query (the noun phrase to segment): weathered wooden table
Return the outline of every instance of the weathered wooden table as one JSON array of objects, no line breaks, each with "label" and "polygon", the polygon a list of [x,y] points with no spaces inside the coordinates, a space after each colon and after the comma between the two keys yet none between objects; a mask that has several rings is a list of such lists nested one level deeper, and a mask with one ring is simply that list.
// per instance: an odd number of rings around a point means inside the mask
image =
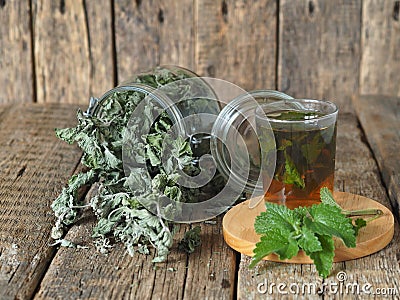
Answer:
[{"label": "weathered wooden table", "polygon": [[[80,152],[76,146],[68,145],[55,137],[53,127],[74,126],[77,105],[37,104],[21,106],[0,106],[0,299],[219,299],[246,299],[292,297],[308,299],[319,298],[318,291],[308,291],[307,286],[314,284],[327,287],[323,293],[327,297],[345,298],[358,290],[363,298],[372,297],[368,292],[400,298],[400,238],[399,234],[400,166],[400,99],[374,96],[364,96],[354,99],[354,111],[339,114],[335,189],[362,195],[374,199],[392,209],[396,219],[394,240],[380,252],[360,259],[334,264],[331,276],[324,281],[318,276],[314,266],[264,262],[256,269],[248,270],[249,258],[236,253],[225,244],[222,234],[221,217],[216,218],[216,224],[202,223],[202,246],[189,256],[178,251],[175,246],[166,263],[158,264],[156,268],[151,262],[151,255],[130,257],[121,246],[116,246],[107,257],[91,249],[51,248],[50,231],[54,220],[50,205],[70,176],[79,168]],[[69,230],[66,238],[91,245],[86,237],[90,235],[92,225],[90,217],[85,217]],[[191,226],[183,225],[180,230],[185,231]]]}]

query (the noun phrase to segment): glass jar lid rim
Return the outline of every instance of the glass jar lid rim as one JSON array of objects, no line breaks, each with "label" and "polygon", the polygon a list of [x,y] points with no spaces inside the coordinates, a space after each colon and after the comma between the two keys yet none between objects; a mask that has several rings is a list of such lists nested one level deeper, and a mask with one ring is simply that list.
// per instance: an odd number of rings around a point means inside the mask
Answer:
[{"label": "glass jar lid rim", "polygon": [[[235,125],[238,127],[244,126],[244,132],[251,128],[255,134],[255,125],[254,121],[249,119],[255,117],[255,110],[260,104],[257,98],[264,98],[265,101],[269,101],[290,100],[294,98],[282,92],[273,90],[253,90],[237,97],[228,103],[221,111],[212,129],[210,146],[212,154],[216,161],[218,168],[225,177],[231,177],[240,189],[243,185],[245,192],[251,193],[255,196],[259,195],[263,190],[262,182],[261,178],[254,178],[244,177],[240,174],[234,174],[233,170],[230,166],[230,164],[226,159],[224,151],[223,143],[228,143],[232,140],[233,130]],[[256,134],[251,136],[249,142],[253,147],[258,144],[258,138]],[[250,171],[260,174],[260,169],[253,165]],[[233,157],[232,160],[236,159],[240,160],[240,157]],[[235,128],[236,131],[240,128]]]},{"label": "glass jar lid rim", "polygon": [[[330,111],[322,115],[316,117],[311,120],[316,121],[321,121],[332,118],[337,114],[339,110],[336,104],[330,101],[324,100],[311,99],[303,98],[300,99],[294,98],[290,99],[285,99],[279,100],[273,103],[269,103],[261,104],[255,109],[255,114],[264,117],[265,114],[264,107],[271,105],[278,105],[281,103],[287,103],[287,102],[296,106],[300,109],[309,110],[301,103],[306,103],[321,104],[329,106]],[[265,116],[270,122],[276,123],[297,124],[304,123],[304,120],[287,120],[271,118],[268,118],[268,116]]]}]

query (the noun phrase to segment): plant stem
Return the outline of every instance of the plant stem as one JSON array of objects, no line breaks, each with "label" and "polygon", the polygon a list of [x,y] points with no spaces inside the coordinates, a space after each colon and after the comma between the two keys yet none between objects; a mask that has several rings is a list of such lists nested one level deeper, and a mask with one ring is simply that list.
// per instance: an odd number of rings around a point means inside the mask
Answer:
[{"label": "plant stem", "polygon": [[359,216],[367,215],[371,215],[378,216],[383,215],[383,211],[379,209],[364,209],[362,210],[343,210],[342,213],[348,217]]},{"label": "plant stem", "polygon": [[383,211],[382,213],[374,215],[374,216],[365,220],[366,222],[367,223],[368,223],[376,219],[377,219],[383,215]]}]

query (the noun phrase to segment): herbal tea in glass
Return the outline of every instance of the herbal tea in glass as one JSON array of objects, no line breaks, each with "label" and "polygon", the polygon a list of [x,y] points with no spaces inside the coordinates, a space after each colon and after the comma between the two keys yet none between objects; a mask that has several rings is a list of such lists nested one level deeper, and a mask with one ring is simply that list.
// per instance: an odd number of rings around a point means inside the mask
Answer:
[{"label": "herbal tea in glass", "polygon": [[[315,100],[296,100],[279,101],[259,106],[256,110],[256,123],[263,163],[271,163],[270,158],[273,152],[276,156],[276,165],[272,179],[267,173],[262,172],[264,184],[265,200],[271,202],[283,204],[290,208],[315,204],[320,202],[320,196],[319,192],[322,187],[326,187],[333,191],[334,179],[336,140],[336,127],[337,107],[331,102]],[[270,141],[272,136],[275,141]]]}]

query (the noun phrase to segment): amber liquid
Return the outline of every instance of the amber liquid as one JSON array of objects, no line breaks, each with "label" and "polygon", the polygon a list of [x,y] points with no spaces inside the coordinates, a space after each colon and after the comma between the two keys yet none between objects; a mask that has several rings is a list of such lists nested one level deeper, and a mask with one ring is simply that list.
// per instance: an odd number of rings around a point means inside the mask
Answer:
[{"label": "amber liquid", "polygon": [[302,127],[297,124],[289,128],[272,128],[275,137],[276,149],[276,165],[274,175],[270,185],[265,195],[265,200],[271,202],[285,205],[291,209],[301,206],[310,206],[314,204],[320,203],[320,189],[325,186],[332,191],[334,184],[334,179],[336,140],[336,123],[328,127],[322,128],[310,128]]}]

